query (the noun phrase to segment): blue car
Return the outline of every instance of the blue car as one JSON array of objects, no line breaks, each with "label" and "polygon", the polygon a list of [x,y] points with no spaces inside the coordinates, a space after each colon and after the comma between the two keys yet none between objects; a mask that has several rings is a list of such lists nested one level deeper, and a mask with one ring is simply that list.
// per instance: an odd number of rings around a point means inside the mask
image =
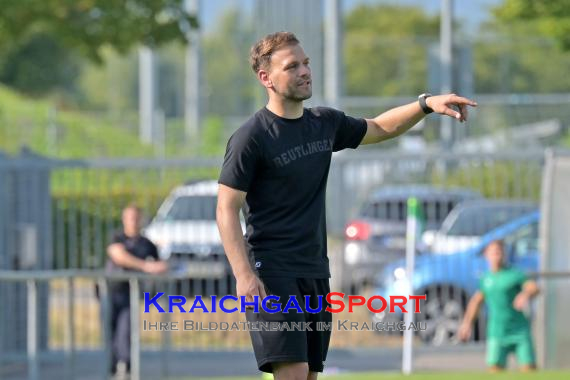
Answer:
[{"label": "blue car", "polygon": [[[483,253],[484,249],[492,240],[501,239],[505,240],[506,258],[509,265],[530,273],[538,271],[539,265],[538,244],[539,212],[535,211],[518,218],[493,230],[482,237],[477,245],[467,250],[449,255],[427,254],[416,256],[413,283],[411,292],[406,277],[405,260],[399,260],[387,265],[376,279],[374,293],[388,300],[390,295],[427,295],[426,301],[421,304],[421,313],[415,315],[416,321],[425,321],[428,329],[417,333],[424,342],[435,345],[458,343],[457,332],[469,298],[479,289],[479,279],[489,268]],[[389,322],[402,320],[402,313],[373,313],[372,322]],[[476,325],[476,338],[482,339],[484,331],[484,317]],[[380,309],[382,305],[380,301],[371,304],[375,309]]]}]

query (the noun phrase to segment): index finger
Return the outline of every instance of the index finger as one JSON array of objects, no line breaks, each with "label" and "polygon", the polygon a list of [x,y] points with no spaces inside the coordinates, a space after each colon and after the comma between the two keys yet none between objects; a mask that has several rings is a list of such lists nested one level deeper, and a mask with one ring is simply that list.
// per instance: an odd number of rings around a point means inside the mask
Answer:
[{"label": "index finger", "polygon": [[451,100],[455,103],[459,104],[463,104],[473,106],[477,106],[477,103],[474,101],[467,98],[458,96],[457,95]]}]

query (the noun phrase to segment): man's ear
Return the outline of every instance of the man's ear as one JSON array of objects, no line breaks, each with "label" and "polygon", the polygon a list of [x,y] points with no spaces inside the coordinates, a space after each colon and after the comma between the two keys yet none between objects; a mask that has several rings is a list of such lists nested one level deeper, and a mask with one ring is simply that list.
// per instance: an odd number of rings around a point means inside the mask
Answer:
[{"label": "man's ear", "polygon": [[269,77],[269,72],[265,70],[262,69],[258,71],[257,75],[259,80],[264,87],[269,88],[273,88],[273,84],[270,78]]}]

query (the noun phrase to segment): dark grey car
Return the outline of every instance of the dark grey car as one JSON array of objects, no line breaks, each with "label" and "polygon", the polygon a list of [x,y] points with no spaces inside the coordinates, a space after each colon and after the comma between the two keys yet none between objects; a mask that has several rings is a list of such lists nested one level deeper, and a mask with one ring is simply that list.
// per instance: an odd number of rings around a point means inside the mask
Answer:
[{"label": "dark grey car", "polygon": [[482,198],[480,194],[469,189],[461,188],[453,188],[447,189],[424,185],[403,185],[401,186],[385,186],[372,192],[361,207],[357,217],[349,222],[345,229],[345,239],[343,252],[342,285],[344,291],[354,293],[358,292],[363,285],[371,284],[374,277],[388,262],[404,257],[405,253],[407,206],[407,200],[411,197],[415,197],[420,201],[426,220],[426,229],[438,229],[451,210],[459,203],[466,200]]}]

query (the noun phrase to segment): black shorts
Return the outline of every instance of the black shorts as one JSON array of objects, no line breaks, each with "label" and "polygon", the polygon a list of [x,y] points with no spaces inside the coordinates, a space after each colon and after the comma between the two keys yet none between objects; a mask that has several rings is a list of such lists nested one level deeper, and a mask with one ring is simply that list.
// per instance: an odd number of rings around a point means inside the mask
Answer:
[{"label": "black shorts", "polygon": [[[278,326],[301,327],[271,331],[263,328],[250,329],[250,335],[259,370],[272,373],[272,363],[279,362],[307,362],[311,372],[323,372],[331,335],[330,329],[323,328],[317,329],[317,322],[321,322],[319,326],[332,323],[332,314],[325,311],[328,304],[325,299],[330,290],[329,279],[296,278],[278,277],[262,277],[268,295],[280,296],[281,310],[285,308],[290,296],[295,295],[299,305],[304,313],[298,313],[293,307],[288,313],[278,312],[273,314],[265,311],[261,308],[259,313],[254,313],[252,309],[247,309],[246,316],[247,321],[253,326],[261,326],[261,322],[278,322]],[[305,302],[305,295],[310,295],[309,309],[317,309],[319,302],[317,295],[322,295],[322,307],[319,313],[310,313],[306,311]]]}]

